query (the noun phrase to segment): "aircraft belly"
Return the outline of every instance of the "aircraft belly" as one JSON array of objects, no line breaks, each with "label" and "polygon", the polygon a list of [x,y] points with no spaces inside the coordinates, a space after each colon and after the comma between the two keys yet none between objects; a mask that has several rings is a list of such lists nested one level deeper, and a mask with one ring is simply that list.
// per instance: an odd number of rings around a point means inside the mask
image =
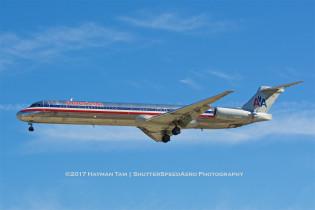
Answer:
[{"label": "aircraft belly", "polygon": [[134,115],[130,115],[126,114],[123,115],[119,114],[108,114],[82,113],[75,113],[53,112],[43,112],[37,114],[33,116],[32,121],[33,122],[43,123],[64,124],[77,124],[100,125],[108,125],[131,126],[135,126],[135,119]]}]

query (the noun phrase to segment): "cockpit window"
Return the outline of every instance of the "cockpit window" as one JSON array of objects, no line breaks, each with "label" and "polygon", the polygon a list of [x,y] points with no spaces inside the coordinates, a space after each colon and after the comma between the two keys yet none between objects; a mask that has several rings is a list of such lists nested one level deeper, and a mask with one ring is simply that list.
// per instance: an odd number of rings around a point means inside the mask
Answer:
[{"label": "cockpit window", "polygon": [[38,102],[31,104],[30,107],[41,107],[43,103],[41,102]]}]

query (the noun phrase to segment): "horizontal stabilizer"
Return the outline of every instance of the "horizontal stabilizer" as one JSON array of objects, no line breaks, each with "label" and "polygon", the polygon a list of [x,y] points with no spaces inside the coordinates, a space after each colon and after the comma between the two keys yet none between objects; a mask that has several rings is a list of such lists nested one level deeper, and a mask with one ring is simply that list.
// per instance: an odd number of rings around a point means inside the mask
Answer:
[{"label": "horizontal stabilizer", "polygon": [[242,108],[242,109],[253,112],[268,112],[271,107],[281,93],[285,91],[283,90],[288,87],[302,83],[302,81],[296,81],[298,82],[294,82],[280,85],[274,87],[266,86],[261,86],[256,93]]},{"label": "horizontal stabilizer", "polygon": [[294,82],[280,85],[273,87],[269,88],[272,89],[280,89],[290,87],[301,83],[304,81],[296,81],[298,82]]}]

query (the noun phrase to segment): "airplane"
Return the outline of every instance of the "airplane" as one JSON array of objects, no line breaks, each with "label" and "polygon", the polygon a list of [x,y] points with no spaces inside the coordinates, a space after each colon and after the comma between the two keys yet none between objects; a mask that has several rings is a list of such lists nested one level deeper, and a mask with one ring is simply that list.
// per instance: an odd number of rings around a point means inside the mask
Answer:
[{"label": "airplane", "polygon": [[149,137],[157,142],[169,142],[172,135],[179,135],[182,129],[215,129],[234,128],[258,122],[271,120],[272,116],[268,111],[281,93],[288,87],[301,83],[301,81],[285,84],[273,87],[267,86],[260,86],[254,96],[246,103],[241,107],[230,108],[224,107],[213,107],[210,105],[234,91],[228,90],[214,96],[186,106],[157,104],[121,103],[97,102],[78,101],[68,100],[44,100],[33,103],[28,107],[21,110],[17,113],[17,118],[22,121],[28,122],[30,132],[34,131],[33,123],[66,124],[95,125],[128,126],[133,126],[137,127],[145,133]]}]

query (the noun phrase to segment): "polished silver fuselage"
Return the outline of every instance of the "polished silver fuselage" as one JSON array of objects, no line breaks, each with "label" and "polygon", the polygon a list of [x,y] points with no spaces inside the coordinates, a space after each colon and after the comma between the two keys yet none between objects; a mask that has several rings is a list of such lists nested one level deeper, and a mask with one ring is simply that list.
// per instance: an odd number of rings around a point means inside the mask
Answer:
[{"label": "polished silver fuselage", "polygon": [[[18,112],[17,116],[20,120],[32,123],[68,124],[93,125],[136,126],[138,126],[143,123],[143,119],[148,119],[152,117],[176,110],[183,106],[171,105],[147,104],[108,103],[104,102],[84,102],[62,101],[41,101],[35,103],[28,107]],[[264,116],[253,115],[253,113],[237,108],[227,108],[215,107],[217,108],[212,108],[199,116],[196,120],[192,120],[185,128],[213,129],[224,128],[230,128],[237,127],[259,121],[270,120],[272,116],[268,114]]]},{"label": "polished silver fuselage", "polygon": [[210,105],[233,92],[232,90],[227,90],[213,96],[185,106],[174,105],[144,104],[110,103],[104,102],[66,101],[39,101],[20,111],[17,114],[18,119],[29,123],[29,131],[34,131],[33,123],[75,124],[86,125],[102,125],[125,126],[133,126],[137,127],[145,134],[156,142],[162,142],[166,143],[170,141],[171,136],[180,134],[182,129],[192,128],[207,129],[233,128],[257,122],[271,120],[273,116],[268,113],[272,105],[281,93],[283,93],[285,88],[301,83],[301,81],[271,87],[267,86],[261,86],[250,100],[241,107],[236,108],[213,107]]}]

